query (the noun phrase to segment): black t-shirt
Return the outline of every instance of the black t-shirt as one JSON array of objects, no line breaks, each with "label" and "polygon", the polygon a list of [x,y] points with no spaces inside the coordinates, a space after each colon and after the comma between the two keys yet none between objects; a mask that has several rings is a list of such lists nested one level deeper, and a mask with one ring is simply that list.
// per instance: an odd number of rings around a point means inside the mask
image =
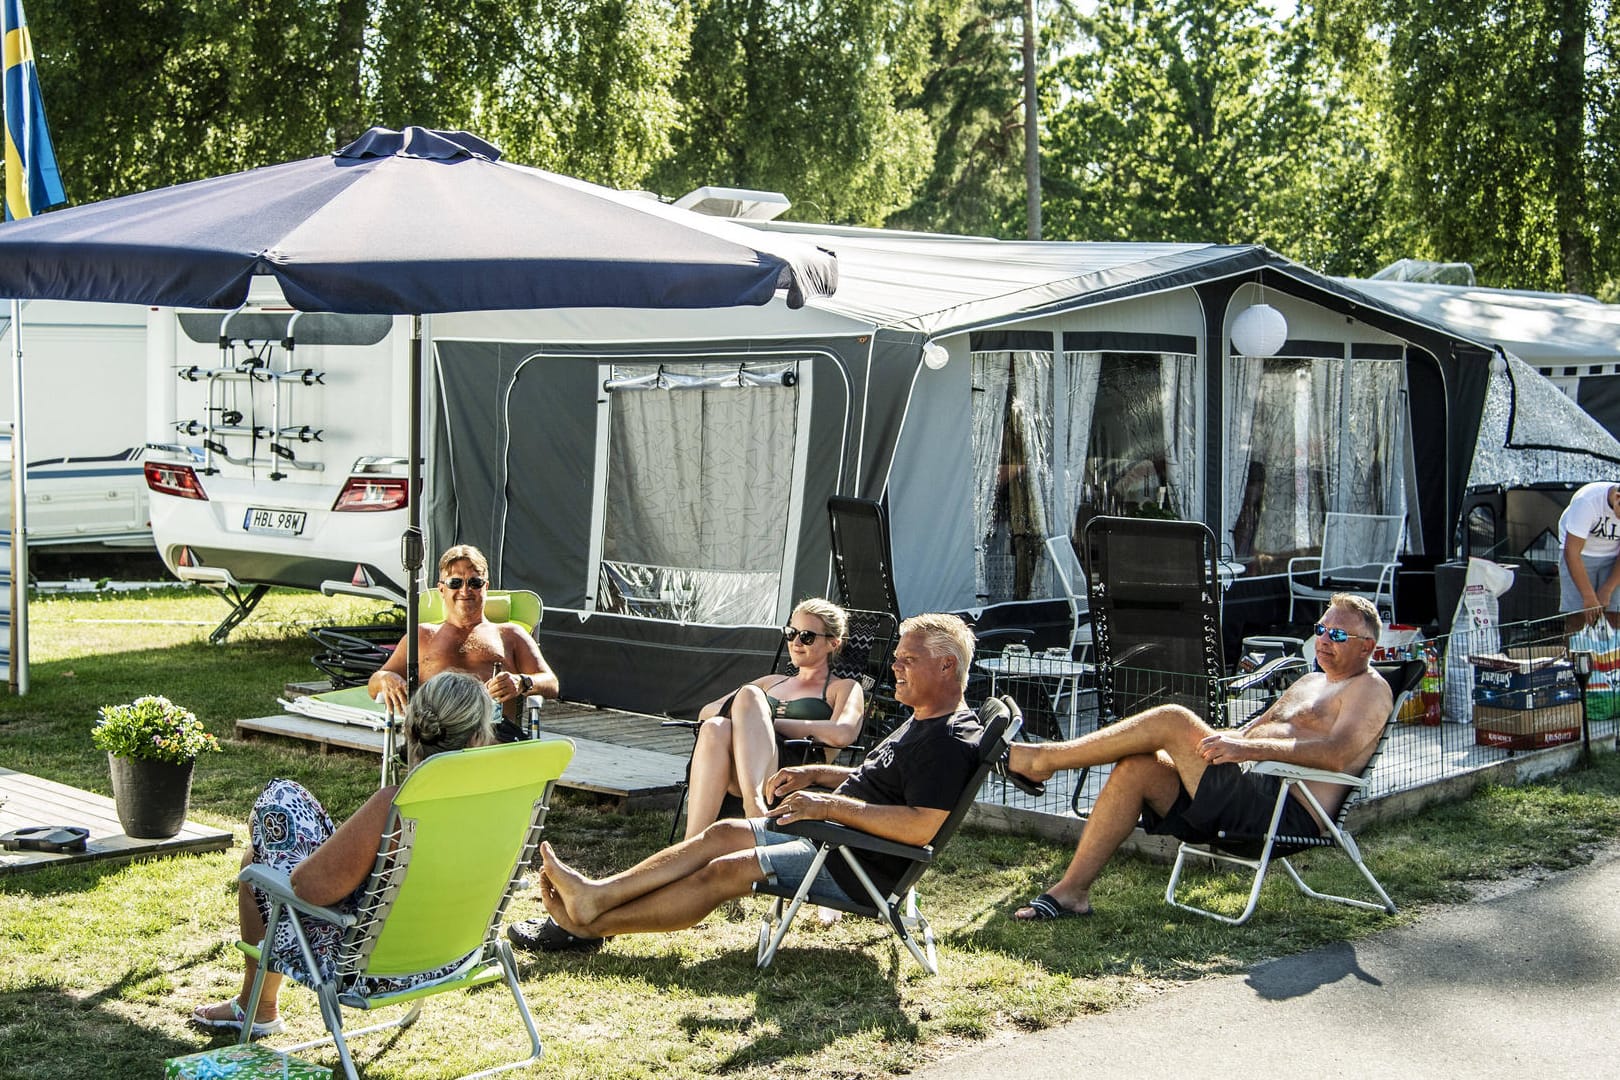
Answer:
[{"label": "black t-shirt", "polygon": [[[978,740],[983,728],[973,712],[965,709],[951,716],[920,719],[912,716],[871,751],[859,767],[836,788],[836,792],[874,805],[895,805],[953,811],[978,765]],[[863,853],[862,862],[880,892],[886,896],[909,864],[906,859],[874,853]],[[865,891],[842,857],[833,854],[825,864],[842,889],[853,898],[866,899]]]}]

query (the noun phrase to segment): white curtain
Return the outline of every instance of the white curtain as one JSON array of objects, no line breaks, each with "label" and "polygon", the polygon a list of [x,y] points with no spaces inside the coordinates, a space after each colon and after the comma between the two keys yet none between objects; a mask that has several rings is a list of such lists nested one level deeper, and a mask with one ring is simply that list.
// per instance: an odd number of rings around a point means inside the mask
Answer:
[{"label": "white curtain", "polygon": [[1014,427],[1014,446],[1023,450],[1023,460],[1011,464],[1013,475],[1020,480],[1011,500],[1013,534],[1024,541],[1014,552],[1028,567],[1030,594],[1046,592],[1052,577],[1043,541],[1051,533],[1056,507],[1056,494],[1053,479],[1053,354],[1046,352],[1014,352],[1012,359],[1013,381],[1008,420]]},{"label": "white curtain", "polygon": [[1161,405],[1166,461],[1167,482],[1170,489],[1170,510],[1185,520],[1194,520],[1198,509],[1196,495],[1200,487],[1198,480],[1199,450],[1197,442],[1195,377],[1196,373],[1195,357],[1184,354],[1163,354],[1160,361]]},{"label": "white curtain", "polygon": [[1063,449],[1062,473],[1070,519],[1067,523],[1072,530],[1074,507],[1095,502],[1094,489],[1095,479],[1088,468],[1091,433],[1103,356],[1100,352],[1067,352],[1065,358],[1069,365],[1069,380],[1066,405],[1066,444]]},{"label": "white curtain", "polygon": [[[1235,550],[1240,546],[1237,535],[1239,516],[1243,512],[1254,445],[1254,422],[1259,404],[1261,379],[1266,364],[1262,357],[1232,356],[1227,366],[1224,391],[1227,420],[1226,429],[1223,505],[1224,538],[1232,541]],[[1253,527],[1248,530],[1248,542],[1241,545],[1245,549],[1252,547]]]},{"label": "white curtain", "polygon": [[1003,435],[1011,376],[1011,355],[1006,352],[981,352],[972,354],[972,449],[976,595],[987,599],[991,593],[985,550],[995,527],[993,516],[1000,470]]},{"label": "white curtain", "polygon": [[1404,400],[1402,396],[1403,362],[1392,360],[1357,360],[1351,362],[1347,452],[1349,458],[1341,471],[1351,478],[1348,488],[1354,501],[1342,509],[1349,512],[1396,516],[1405,512],[1404,476],[1405,464]]}]

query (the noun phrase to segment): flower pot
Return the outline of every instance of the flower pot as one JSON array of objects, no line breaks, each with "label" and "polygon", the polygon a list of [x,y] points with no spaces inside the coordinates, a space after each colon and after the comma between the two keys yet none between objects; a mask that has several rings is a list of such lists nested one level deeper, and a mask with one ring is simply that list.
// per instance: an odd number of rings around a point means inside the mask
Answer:
[{"label": "flower pot", "polygon": [[126,835],[133,838],[162,839],[174,836],[183,828],[188,808],[194,761],[177,764],[109,755],[108,762],[117,814]]}]

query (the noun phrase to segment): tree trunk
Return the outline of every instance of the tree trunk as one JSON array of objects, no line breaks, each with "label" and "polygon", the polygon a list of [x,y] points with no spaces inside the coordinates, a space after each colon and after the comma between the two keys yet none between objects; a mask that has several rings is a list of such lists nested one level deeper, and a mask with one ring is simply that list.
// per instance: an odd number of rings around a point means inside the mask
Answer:
[{"label": "tree trunk", "polygon": [[1593,279],[1593,260],[1588,218],[1585,160],[1586,53],[1588,36],[1588,0],[1559,0],[1556,60],[1549,94],[1554,126],[1552,157],[1556,224],[1565,291],[1589,293]]},{"label": "tree trunk", "polygon": [[345,146],[360,136],[369,126],[364,113],[366,100],[363,77],[365,31],[368,19],[368,0],[344,0],[338,8],[332,54],[335,65],[348,64],[351,78],[348,92],[342,95],[333,116],[334,134],[334,147]]},{"label": "tree trunk", "polygon": [[1042,236],[1040,158],[1038,116],[1036,27],[1035,0],[1024,0],[1022,57],[1023,62],[1026,190],[1028,229],[1028,239],[1039,240]]}]

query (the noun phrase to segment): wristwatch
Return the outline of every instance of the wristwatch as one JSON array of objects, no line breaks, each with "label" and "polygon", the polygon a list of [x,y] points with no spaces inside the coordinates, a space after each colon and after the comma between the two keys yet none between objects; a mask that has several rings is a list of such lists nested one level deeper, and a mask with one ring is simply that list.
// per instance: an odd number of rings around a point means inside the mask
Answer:
[{"label": "wristwatch", "polygon": [[531,677],[526,674],[519,674],[519,696],[524,697],[528,696],[533,684]]}]

